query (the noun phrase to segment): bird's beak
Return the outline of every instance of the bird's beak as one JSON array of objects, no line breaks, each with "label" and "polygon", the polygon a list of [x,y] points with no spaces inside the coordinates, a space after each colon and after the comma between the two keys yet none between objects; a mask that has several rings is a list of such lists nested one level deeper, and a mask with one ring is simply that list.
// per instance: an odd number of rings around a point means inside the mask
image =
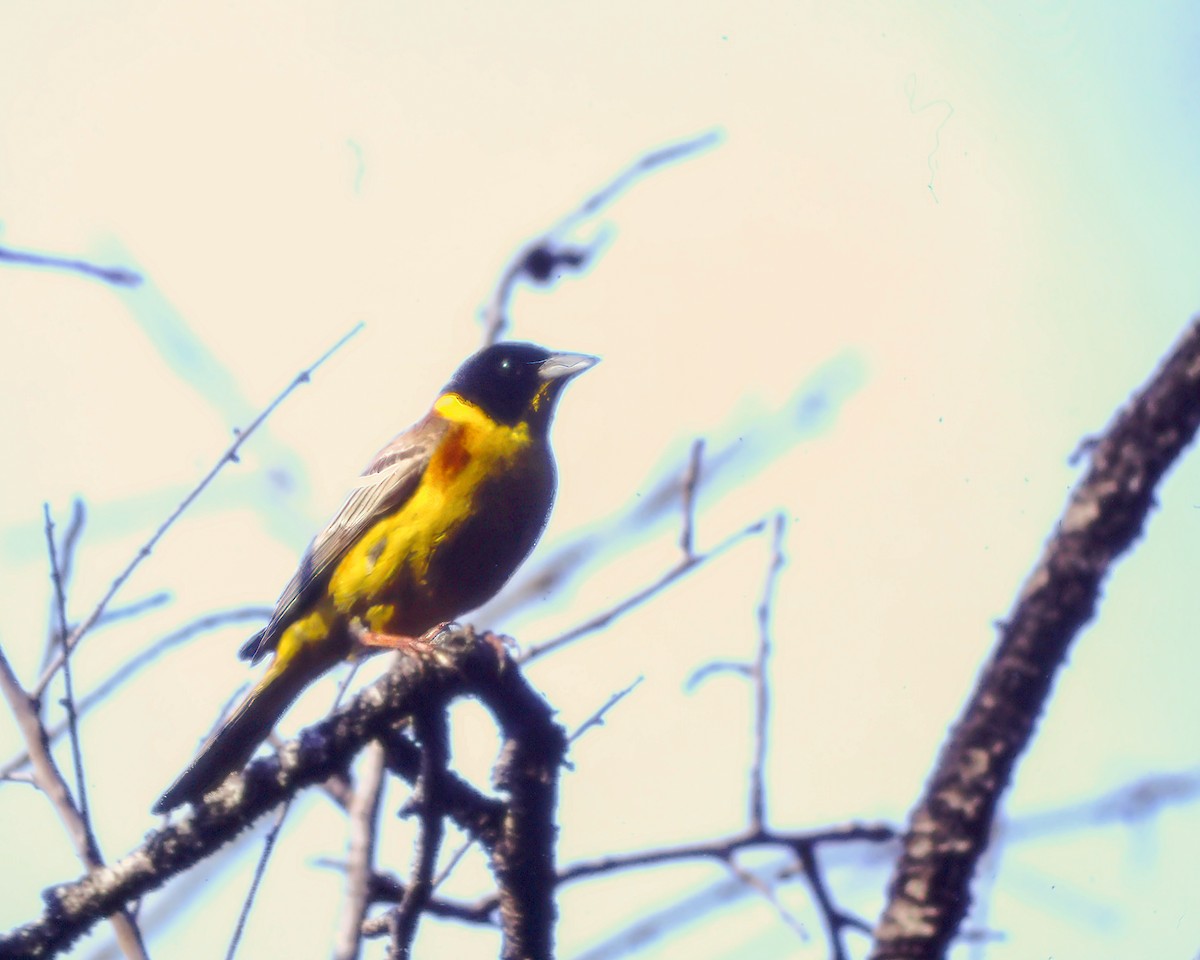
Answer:
[{"label": "bird's beak", "polygon": [[545,381],[566,381],[589,369],[600,361],[599,357],[584,354],[566,353],[552,355],[541,363],[538,370],[538,376]]}]

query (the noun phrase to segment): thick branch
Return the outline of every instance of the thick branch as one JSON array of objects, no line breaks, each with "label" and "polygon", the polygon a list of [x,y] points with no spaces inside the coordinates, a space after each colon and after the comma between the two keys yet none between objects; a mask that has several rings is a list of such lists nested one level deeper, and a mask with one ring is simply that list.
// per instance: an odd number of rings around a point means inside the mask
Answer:
[{"label": "thick branch", "polygon": [[498,786],[510,795],[498,842],[491,852],[492,869],[498,883],[500,918],[503,935],[502,960],[553,960],[553,935],[556,913],[554,892],[556,877],[554,812],[557,804],[558,776],[568,747],[564,731],[554,723],[549,706],[530,689],[527,695],[506,698],[495,712],[505,739],[496,778]]},{"label": "thick branch", "polygon": [[[504,730],[529,730],[533,745],[525,749],[539,755],[554,736],[537,726],[542,719],[549,724],[550,711],[498,645],[478,640],[470,630],[450,635],[428,653],[399,659],[392,672],[356,696],[347,706],[304,731],[276,755],[253,762],[243,774],[231,777],[179,822],[150,834],[143,845],[119,861],[45,892],[47,909],[41,918],[0,938],[0,958],[42,958],[64,950],[101,919],[215,852],[269,811],[304,787],[322,783],[330,776],[344,771],[352,756],[369,741],[386,735],[397,722],[428,705],[440,706],[457,696],[476,696],[497,715]],[[506,850],[505,856],[519,860],[524,854],[524,834],[514,850]],[[538,832],[520,815],[505,819],[521,823],[535,841]],[[468,805],[460,795],[447,805],[453,817],[457,805]],[[490,818],[479,814],[466,825],[469,830]],[[512,715],[524,713],[525,728]],[[515,799],[524,782],[512,786]]]},{"label": "thick branch", "polygon": [[1094,613],[1102,581],[1114,561],[1140,533],[1153,502],[1153,491],[1160,478],[1193,438],[1200,421],[1200,318],[1196,319],[1146,387],[1123,409],[1093,449],[1091,469],[1071,495],[1064,515],[1021,594],[959,723],[954,727],[911,820],[889,890],[889,899],[876,930],[872,958],[941,958],[969,907],[971,877],[986,846],[998,798],[1009,782],[1017,759],[1028,743],[1072,638]]}]

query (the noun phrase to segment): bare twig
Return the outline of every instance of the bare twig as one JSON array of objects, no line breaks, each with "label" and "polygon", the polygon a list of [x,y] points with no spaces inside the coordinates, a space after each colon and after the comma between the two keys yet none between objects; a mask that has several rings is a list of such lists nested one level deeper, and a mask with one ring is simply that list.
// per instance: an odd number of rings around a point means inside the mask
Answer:
[{"label": "bare twig", "polygon": [[739,865],[734,859],[726,860],[726,865],[733,876],[749,889],[757,893],[770,904],[781,921],[799,937],[801,941],[807,943],[811,938],[805,925],[787,909],[778,896],[775,885],[771,880],[766,880]]},{"label": "bare twig", "polygon": [[1025,842],[1050,835],[1058,836],[1068,832],[1112,823],[1135,824],[1157,817],[1172,806],[1194,803],[1200,798],[1200,767],[1188,770],[1145,774],[1090,800],[1023,816],[1003,823],[1005,839],[1011,843]]},{"label": "bare twig", "polygon": [[761,600],[756,611],[759,633],[759,644],[752,672],[755,696],[755,723],[754,750],[750,772],[749,799],[750,822],[753,827],[761,827],[766,823],[764,773],[767,753],[770,694],[768,667],[771,645],[770,625],[772,603],[779,574],[785,562],[782,550],[786,523],[785,516],[781,512],[775,518],[770,561]]},{"label": "bare twig", "polygon": [[279,807],[275,820],[267,834],[248,890],[226,952],[225,960],[233,960],[243,935],[247,921],[273,851],[291,806],[292,796]]},{"label": "bare twig", "polygon": [[830,944],[832,960],[847,960],[848,956],[842,938],[842,931],[848,927],[870,934],[871,928],[869,924],[840,910],[833,902],[817,860],[815,844],[803,841],[792,844],[812,893],[813,899],[822,918]]},{"label": "bare twig", "polygon": [[[884,824],[851,823],[818,830],[792,833],[769,830],[747,830],[728,836],[692,844],[648,849],[580,861],[559,870],[551,882],[554,889],[597,876],[606,876],[651,866],[700,860],[730,862],[739,851],[778,848],[792,851],[797,844],[809,844],[814,847],[854,843],[889,844],[898,837],[897,828]],[[478,923],[487,923],[500,904],[500,895],[493,893],[470,904],[441,904],[444,914]],[[381,876],[377,881],[377,892],[390,902],[396,899],[396,891],[404,888],[396,879]]]},{"label": "bare twig", "polygon": [[[209,485],[227,463],[236,462],[241,446],[293,391],[310,380],[313,373],[348,341],[364,327],[360,322],[344,335],[315,361],[302,371],[244,428],[236,431],[233,443],[224,451],[210,470],[192,489],[161,524],[128,564],[115,578],[95,608],[71,633],[65,642],[65,650],[73,649],[104,613],[109,603],[142,561],[149,556],[159,541],[178,518]],[[35,697],[40,697],[62,663],[64,654],[60,654],[46,669],[34,690]]]},{"label": "bare twig", "polygon": [[754,677],[754,669],[752,665],[741,661],[712,661],[698,667],[689,677],[684,685],[685,690],[692,692],[703,682],[711,677],[725,673],[730,673],[750,679]]},{"label": "bare twig", "polygon": [[60,571],[54,535],[54,526],[48,503],[43,503],[46,542],[54,588],[56,629],[59,642],[62,646],[62,669],[64,684],[64,697],[62,702],[66,715],[76,780],[76,793],[79,815],[86,837],[89,858],[99,863],[98,848],[91,824],[86,787],[86,781],[80,744],[72,675],[70,668],[69,652],[66,648],[67,619],[63,580]]},{"label": "bare twig", "polygon": [[567,739],[568,744],[573,743],[577,740],[590,728],[603,725],[607,713],[644,681],[644,676],[638,676],[632,683],[614,694],[579,726]]},{"label": "bare twig", "polygon": [[[60,590],[65,595],[73,572],[75,555],[86,518],[86,511],[81,499],[75,498],[72,502],[71,515],[58,551],[58,577],[60,586],[56,590],[56,595]],[[42,662],[43,669],[53,655],[61,649],[62,638],[67,634],[58,622],[56,602],[52,602],[50,620]]]},{"label": "bare twig", "polygon": [[681,487],[682,495],[682,512],[683,518],[680,543],[684,558],[691,559],[694,555],[695,503],[696,490],[700,479],[704,444],[703,438],[697,438],[691,448],[688,466],[683,478]]},{"label": "bare twig", "polygon": [[943,956],[971,904],[971,883],[976,864],[988,842],[996,807],[1050,694],[1053,681],[1078,630],[1094,616],[1101,584],[1116,559],[1129,548],[1147,519],[1158,483],[1200,428],[1200,318],[1196,318],[1144,388],[1120,411],[1091,452],[1091,468],[1073,492],[1041,559],[1022,588],[1013,611],[960,719],[955,723],[914,811],[891,882],[886,906],[875,929],[873,960]]},{"label": "bare twig", "polygon": [[705,553],[684,558],[655,582],[583,623],[553,638],[530,647],[517,659],[521,664],[528,663],[580,638],[603,629],[615,620],[649,600],[694,569],[719,556],[746,538],[762,533],[766,520],[759,520],[738,531]]},{"label": "bare twig", "polygon": [[64,270],[74,272],[101,280],[114,285],[131,287],[139,285],[143,279],[141,275],[122,267],[101,267],[82,260],[20,251],[5,247],[0,247],[0,261],[24,265]]},{"label": "bare twig", "polygon": [[[627,696],[645,679],[640,675],[630,685],[614,694],[567,737],[568,745],[573,743],[592,727],[603,726],[606,714]],[[479,838],[471,835],[448,859],[445,865],[433,881],[432,889],[436,890],[450,875]]]},{"label": "bare twig", "polygon": [[518,283],[524,280],[541,285],[555,278],[561,270],[581,271],[589,265],[596,251],[595,244],[590,248],[566,243],[565,239],[571,231],[600,212],[637,181],[662,166],[695,154],[717,143],[721,136],[716,130],[645,154],[539,237],[522,247],[505,268],[492,299],[483,310],[484,344],[493,344],[502,337],[508,325],[508,308]]},{"label": "bare twig", "polygon": [[[290,810],[294,795],[288,797],[279,810],[276,820],[267,836],[249,889],[227,952],[226,960],[233,960],[252,906],[277,840]],[[331,713],[337,709],[357,667],[357,662],[345,682],[339,685],[331,709]],[[219,726],[228,712],[237,696],[227,703],[218,718],[216,726]],[[277,739],[273,731],[269,739]]]},{"label": "bare twig", "polygon": [[[140,670],[155,660],[165,651],[190,639],[197,634],[223,626],[245,620],[260,620],[269,617],[270,609],[249,606],[203,616],[164,636],[124,663],[89,692],[80,697],[76,706],[77,715],[82,716],[105,699]],[[0,767],[0,777],[8,776],[28,763],[29,755],[26,750],[13,756]],[[67,728],[66,720],[47,728],[47,738],[53,743]]]},{"label": "bare twig", "polygon": [[123,620],[131,619],[158,608],[170,602],[172,598],[171,592],[161,591],[123,605],[110,607],[97,621],[94,628],[106,627]]},{"label": "bare twig", "polygon": [[[710,432],[728,438],[723,442],[706,440],[703,480],[704,488],[718,494],[746,481],[805,436],[811,436],[843,408],[847,398],[858,386],[859,373],[850,369],[845,358],[837,358],[815,372],[777,408],[760,414],[750,425],[736,418]],[[484,608],[487,618],[495,622],[508,618],[527,604],[579,581],[600,556],[607,556],[617,544],[625,547],[651,534],[661,522],[679,515],[679,473],[675,468],[649,476],[639,489],[643,491],[622,509],[544,551],[523,569],[512,583]]]},{"label": "bare twig", "polygon": [[434,879],[432,888],[436,891],[451,874],[468,851],[477,843],[477,837],[469,836],[446,861],[442,869]]},{"label": "bare twig", "polygon": [[383,789],[384,749],[380,743],[374,741],[365,749],[359,777],[348,807],[348,845],[346,869],[346,894],[335,942],[334,960],[357,960],[360,954],[363,924],[370,903],[371,879],[373,873],[379,809]]}]

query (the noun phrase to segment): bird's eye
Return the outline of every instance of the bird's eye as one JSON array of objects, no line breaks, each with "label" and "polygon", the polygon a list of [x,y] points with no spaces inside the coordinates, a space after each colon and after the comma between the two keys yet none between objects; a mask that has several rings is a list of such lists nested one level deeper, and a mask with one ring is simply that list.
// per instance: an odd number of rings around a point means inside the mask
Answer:
[{"label": "bird's eye", "polygon": [[514,375],[516,371],[516,365],[511,357],[505,357],[499,360],[498,368],[498,372],[505,377],[510,377]]}]

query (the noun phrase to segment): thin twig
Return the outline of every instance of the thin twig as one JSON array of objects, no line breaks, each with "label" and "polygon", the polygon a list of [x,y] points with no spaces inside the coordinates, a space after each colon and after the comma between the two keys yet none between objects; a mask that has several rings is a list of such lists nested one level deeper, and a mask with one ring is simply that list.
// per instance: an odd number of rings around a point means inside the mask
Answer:
[{"label": "thin twig", "polygon": [[132,601],[126,604],[109,608],[97,621],[93,629],[110,626],[115,623],[140,616],[145,613],[158,608],[170,602],[173,595],[167,591],[160,591],[138,600]]},{"label": "thin twig", "polygon": [[[108,604],[142,561],[146,559],[160,540],[179,517],[213,481],[225,464],[237,461],[239,450],[244,443],[290,394],[300,386],[310,381],[312,374],[347,342],[363,328],[364,324],[358,323],[315,361],[297,375],[244,429],[235,430],[234,442],[224,451],[210,470],[189,492],[113,581],[91,614],[74,629],[65,643],[65,650],[71,650],[93,626],[106,610]],[[61,653],[46,669],[34,690],[34,695],[39,698],[64,659]]]},{"label": "thin twig", "polygon": [[89,854],[94,860],[99,861],[98,847],[91,824],[86,787],[86,779],[81,751],[69,653],[66,649],[67,626],[66,603],[54,535],[54,526],[48,502],[43,507],[46,539],[55,599],[58,641],[63,645],[62,668],[64,684],[64,696],[62,703],[66,714],[73,762],[76,779],[76,794],[79,814],[87,839]]},{"label": "thin twig", "polygon": [[440,886],[451,874],[466,854],[477,842],[477,837],[469,836],[448,859],[442,869],[434,879],[432,888],[436,891]]},{"label": "thin twig", "polygon": [[517,659],[520,664],[529,663],[577,639],[605,628],[616,619],[641,605],[696,568],[719,556],[746,538],[761,533],[765,526],[766,520],[759,520],[738,531],[705,553],[686,558],[644,589],[633,594],[607,610],[553,638],[530,647]]},{"label": "thin twig", "polygon": [[842,931],[848,927],[870,934],[871,925],[860,919],[845,913],[834,904],[820,869],[814,844],[804,841],[795,843],[793,847],[812,892],[813,899],[822,918],[830,944],[832,960],[849,960],[842,938]]},{"label": "thin twig", "polygon": [[249,888],[246,895],[225,956],[225,960],[233,960],[243,935],[248,918],[277,840],[287,816],[294,797],[289,797],[279,808],[275,821],[268,832]]},{"label": "thin twig", "polygon": [[[75,498],[72,502],[71,514],[66,531],[63,535],[58,553],[58,567],[61,590],[65,596],[72,577],[76,552],[84,526],[86,512],[81,499]],[[57,619],[57,613],[53,602],[51,606],[50,625],[48,630],[40,670],[44,667],[61,647],[62,638],[67,632],[53,622]]]},{"label": "thin twig", "polygon": [[[647,477],[643,492],[614,514],[542,552],[540,558],[525,566],[508,588],[484,607],[487,617],[493,621],[508,619],[517,611],[580,580],[599,558],[608,556],[614,547],[624,545],[626,553],[631,543],[646,537],[664,518],[677,516],[679,505],[679,474],[675,469]],[[854,386],[842,371],[833,376],[819,371],[812,382],[803,385],[779,407],[755,418],[749,426],[735,419],[712,431],[719,434],[736,434],[714,450],[712,441],[705,442],[704,487],[718,492],[743,483],[766,465],[840,410],[850,389]]]},{"label": "thin twig", "polygon": [[748,888],[762,896],[772,907],[781,921],[795,933],[806,944],[812,939],[805,925],[787,909],[778,896],[774,883],[764,879],[737,864],[736,860],[731,858],[726,861],[726,866],[734,876]]},{"label": "thin twig", "polygon": [[49,255],[37,254],[0,247],[0,261],[31,266],[65,270],[78,273],[98,279],[114,285],[131,287],[139,285],[143,279],[141,275],[122,267],[101,267],[82,260]]},{"label": "thin twig", "polygon": [[749,805],[751,827],[762,827],[766,822],[764,775],[768,745],[768,728],[770,701],[768,666],[771,648],[771,611],[778,577],[785,563],[782,548],[786,524],[785,516],[781,513],[775,517],[771,556],[761,600],[756,611],[759,634],[758,650],[752,673],[755,697],[755,721],[754,750],[750,772]]},{"label": "thin twig", "polygon": [[[603,725],[606,715],[622,700],[644,681],[644,676],[638,676],[631,684],[614,694],[567,737],[568,745],[572,744],[591,728]],[[460,861],[476,842],[477,838],[471,835],[454,853],[434,880],[432,889],[436,890],[449,876]]]},{"label": "thin twig", "polygon": [[578,272],[587,267],[596,253],[597,244],[590,247],[566,244],[564,239],[568,233],[601,211],[637,181],[661,166],[699,152],[717,143],[721,137],[719,131],[710,131],[699,136],[646,153],[565,216],[543,234],[522,247],[505,268],[491,300],[483,311],[484,345],[493,344],[500,339],[508,325],[508,307],[518,283],[524,279],[543,285],[563,268]]},{"label": "thin twig", "polygon": [[693,692],[703,682],[711,677],[725,673],[730,673],[750,679],[754,677],[754,666],[742,661],[712,661],[698,667],[685,681],[684,688],[687,692]]},{"label": "thin twig", "polygon": [[567,739],[568,744],[573,743],[577,740],[590,728],[603,725],[606,714],[637,687],[644,680],[644,676],[638,676],[633,682],[623,689],[615,693],[577,728]]},{"label": "thin twig", "polygon": [[334,948],[334,960],[357,960],[360,954],[362,938],[362,927],[370,902],[371,878],[373,873],[379,809],[384,783],[385,756],[382,744],[373,741],[365,750],[357,783],[348,808],[348,829],[346,875],[346,892]]},{"label": "thin twig", "polygon": [[[252,906],[277,840],[291,807],[294,795],[288,797],[279,810],[276,820],[266,838],[249,891],[245,900],[226,955],[226,960],[233,960]],[[330,709],[331,713],[336,710],[348,685],[348,681],[340,685]],[[218,727],[237,696],[226,704],[217,722]],[[275,739],[274,731],[267,739]],[[349,675],[353,676],[354,670]]]},{"label": "thin twig", "polygon": [[363,661],[360,657],[352,660],[345,676],[339,684],[336,692],[334,701],[331,707],[331,711],[337,709],[346,693],[349,689]]},{"label": "thin twig", "polygon": [[[783,848],[790,852],[797,844],[810,843],[814,848],[826,844],[868,843],[880,846],[891,843],[899,836],[896,828],[886,824],[849,823],[819,830],[793,833],[765,830],[746,830],[733,835],[692,844],[649,849],[580,861],[558,870],[551,885],[556,890],[566,885],[594,877],[611,875],[652,866],[698,860],[729,862],[739,850]],[[492,893],[470,904],[440,903],[441,914],[480,923],[488,923],[501,902],[498,894]],[[376,880],[377,893],[394,903],[396,891],[402,891],[404,886],[393,878],[381,875]]]},{"label": "thin twig", "polygon": [[[236,609],[203,616],[164,636],[120,666],[111,674],[90,691],[79,698],[76,708],[77,715],[81,717],[105,699],[142,669],[158,658],[162,653],[200,633],[244,620],[259,620],[269,618],[270,610],[266,608],[251,607]],[[0,767],[0,777],[4,777],[24,766],[29,760],[28,752],[24,751],[13,756]],[[65,720],[47,728],[47,738],[53,743],[67,729]]]},{"label": "thin twig", "polygon": [[683,517],[680,544],[684,557],[689,560],[694,556],[695,496],[701,473],[701,464],[705,443],[704,438],[697,438],[691,448],[688,466],[681,483]]}]

